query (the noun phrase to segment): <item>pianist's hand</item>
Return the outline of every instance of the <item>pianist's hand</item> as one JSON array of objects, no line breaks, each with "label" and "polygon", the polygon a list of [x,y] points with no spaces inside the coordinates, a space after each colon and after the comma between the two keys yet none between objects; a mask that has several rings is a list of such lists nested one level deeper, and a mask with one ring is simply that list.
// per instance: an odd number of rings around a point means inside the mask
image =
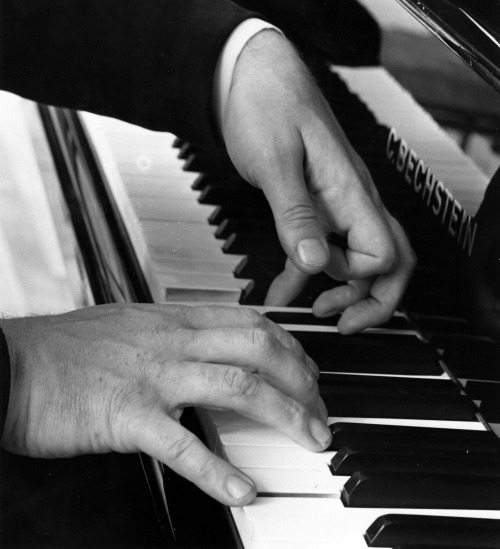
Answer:
[{"label": "pianist's hand", "polygon": [[[389,318],[400,301],[415,265],[414,255],[402,229],[382,204],[366,167],[349,143],[329,107],[306,69],[289,43],[275,31],[263,31],[250,40],[241,53],[234,72],[231,90],[222,122],[225,141],[230,157],[243,178],[263,190],[273,211],[281,243],[289,258],[285,270],[273,283],[266,302],[271,305],[285,305],[295,298],[302,289],[310,275],[324,270],[335,279],[347,281],[347,284],[323,293],[314,303],[313,312],[318,316],[329,316],[345,311],[339,323],[340,332],[349,333],[383,322]],[[347,239],[347,250],[327,244],[326,236],[332,231]]]},{"label": "pianist's hand", "polygon": [[234,410],[278,429],[311,451],[322,451],[329,443],[331,435],[325,424],[327,413],[316,383],[318,368],[292,336],[254,311],[225,307],[184,307],[145,305],[110,305],[83,309],[61,315],[4,320],[0,322],[8,343],[12,374],[11,393],[2,446],[13,452],[36,457],[67,457],[80,454],[116,451],[124,453],[142,451],[165,463],[215,498],[228,505],[247,505],[255,496],[255,488],[250,478],[212,453],[192,434],[179,424],[184,407],[193,405]]}]

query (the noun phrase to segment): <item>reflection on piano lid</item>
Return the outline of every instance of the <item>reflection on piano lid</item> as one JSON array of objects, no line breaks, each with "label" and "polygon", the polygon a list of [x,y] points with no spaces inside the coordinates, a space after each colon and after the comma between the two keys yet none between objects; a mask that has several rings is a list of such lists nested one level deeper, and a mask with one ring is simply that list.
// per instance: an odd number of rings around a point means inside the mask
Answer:
[{"label": "reflection on piano lid", "polygon": [[500,6],[496,0],[485,0],[478,2],[471,0],[456,0],[452,2],[447,0],[420,0],[416,2],[412,0],[397,0],[426,27],[460,57],[475,71],[498,91],[500,90]]}]

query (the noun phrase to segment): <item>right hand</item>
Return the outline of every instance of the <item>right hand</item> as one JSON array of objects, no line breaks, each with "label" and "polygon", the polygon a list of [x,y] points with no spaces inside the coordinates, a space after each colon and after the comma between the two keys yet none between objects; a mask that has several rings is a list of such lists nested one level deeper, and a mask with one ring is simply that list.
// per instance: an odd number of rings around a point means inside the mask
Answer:
[{"label": "right hand", "polygon": [[[313,304],[313,313],[320,318],[342,313],[337,327],[341,333],[348,334],[386,322],[399,304],[416,264],[416,259],[402,228],[384,207],[366,166],[352,147],[325,99],[290,43],[272,30],[264,30],[249,40],[238,58],[226,107],[222,119],[222,132],[230,158],[241,176],[247,181],[262,190],[272,210],[281,244],[288,258],[284,271],[273,281],[266,298],[266,305],[287,305],[299,295],[311,275],[323,271],[334,279],[346,282],[322,293]],[[345,239],[345,247],[329,244],[327,237],[331,232]]]},{"label": "right hand", "polygon": [[326,426],[327,412],[317,389],[318,368],[290,334],[252,310],[227,307],[193,307],[150,305],[104,305],[52,316],[1,320],[11,359],[11,392],[2,445],[6,450],[34,457],[67,457],[85,453],[122,452],[144,452],[164,463],[225,505],[245,505],[255,498],[256,491],[253,481],[246,475],[208,450],[200,440],[179,423],[184,406],[196,406],[232,410],[277,429],[309,450],[320,451],[328,446],[332,434]]}]

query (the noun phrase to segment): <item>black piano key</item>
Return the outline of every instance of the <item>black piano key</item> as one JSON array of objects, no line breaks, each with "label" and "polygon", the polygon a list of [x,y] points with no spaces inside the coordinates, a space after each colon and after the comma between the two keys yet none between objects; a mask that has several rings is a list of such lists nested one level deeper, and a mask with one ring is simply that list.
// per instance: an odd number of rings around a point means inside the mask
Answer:
[{"label": "black piano key", "polygon": [[304,312],[271,311],[264,313],[264,316],[270,320],[278,324],[284,324],[316,326],[336,326],[341,315],[335,315],[328,318],[321,318],[315,317],[312,313]]},{"label": "black piano key", "polygon": [[320,388],[325,393],[333,392],[333,393],[346,390],[361,393],[365,393],[390,396],[395,395],[407,396],[411,398],[415,396],[419,397],[432,396],[456,396],[462,392],[459,386],[449,379],[442,378],[436,379],[390,376],[355,375],[347,374],[326,373],[322,372],[319,379]]},{"label": "black piano key", "polygon": [[224,219],[220,225],[217,228],[214,234],[219,239],[227,239],[232,233],[245,234],[251,234],[259,236],[268,235],[276,235],[275,227],[274,223],[268,220],[248,220]]},{"label": "black piano key", "polygon": [[478,454],[492,456],[498,460],[500,456],[500,441],[491,431],[480,431],[418,427],[399,426],[378,424],[363,424],[344,422],[337,422],[330,425],[333,439],[328,450],[339,450],[348,445],[364,445],[375,448],[381,445],[398,445],[399,447],[412,449],[416,451],[424,450],[428,451],[465,452],[474,457]]},{"label": "black piano key", "polygon": [[215,175],[219,175],[222,177],[233,177],[238,178],[240,177],[236,169],[231,162],[228,157],[215,155],[204,152],[199,152],[190,155],[186,160],[183,167],[185,171],[204,173]]},{"label": "black piano key", "polygon": [[337,333],[320,333],[292,331],[293,335],[300,341],[306,351],[316,362],[322,371],[329,372],[372,373],[419,375],[441,375],[442,371],[437,362],[435,351],[428,345],[413,336],[391,334],[367,333],[350,336],[343,336]]},{"label": "black piano key", "polygon": [[438,347],[443,349],[443,359],[457,377],[459,378],[500,381],[500,344],[484,338],[467,338],[465,337],[443,336],[438,338],[433,338],[433,343]]},{"label": "black piano key", "polygon": [[461,548],[472,547],[478,549],[498,549],[500,545],[500,520],[482,518],[450,517],[419,515],[390,514],[379,517],[365,532],[364,537],[369,547],[390,547],[402,545],[406,545],[429,548],[434,547],[448,547]]},{"label": "black piano key", "polygon": [[216,208],[208,218],[209,224],[214,225],[220,224],[224,219],[231,218],[235,218],[267,220],[272,219],[272,213],[268,205],[264,204],[261,206],[255,205],[235,204],[232,206],[220,206]]},{"label": "black piano key", "polygon": [[342,501],[346,507],[399,508],[410,508],[441,509],[445,508],[464,509],[500,510],[500,479],[488,477],[462,476],[458,479],[454,476],[442,475],[410,474],[395,473],[388,475],[369,475],[362,472],[355,472],[345,484],[341,494]]},{"label": "black piano key", "polygon": [[266,296],[268,291],[268,286],[264,286],[256,283],[252,289],[244,294],[241,298],[239,302],[242,305],[263,305]]},{"label": "black piano key", "polygon": [[250,279],[272,281],[279,273],[283,271],[286,259],[284,251],[281,256],[272,260],[263,261],[259,261],[255,258],[247,257],[242,259],[242,260],[237,266],[233,273],[236,278]]},{"label": "black piano key", "polygon": [[[412,544],[408,545],[405,544],[401,545],[394,545],[391,549],[442,549],[447,546],[431,544],[433,545],[421,544]],[[453,548],[456,549],[478,549],[478,546],[462,545],[454,545]]]},{"label": "black piano key", "polygon": [[202,150],[198,147],[190,143],[186,142],[184,142],[179,148],[178,158],[184,160],[188,159],[191,155],[196,154],[202,154]]},{"label": "black piano key", "polygon": [[179,137],[176,137],[173,142],[172,145],[173,148],[180,148],[186,143],[188,143],[185,140]]},{"label": "black piano key", "polygon": [[231,207],[237,206],[241,207],[245,205],[248,209],[263,208],[267,207],[267,202],[264,196],[261,192],[254,192],[255,190],[249,186],[245,190],[238,188],[226,188],[216,185],[208,185],[202,191],[198,199],[201,204],[215,205]]},{"label": "black piano key", "polygon": [[331,416],[360,417],[384,417],[461,420],[468,421],[475,419],[477,409],[471,400],[460,392],[457,386],[450,380],[437,380],[376,376],[321,374],[319,382],[321,395]]},{"label": "black piano key", "polygon": [[[252,188],[249,184],[240,177],[236,178],[224,177],[202,174],[201,173],[191,185],[192,190],[202,191],[209,186],[216,186],[227,189],[236,188],[244,190],[251,190]],[[260,192],[255,189],[254,188],[254,192]]]},{"label": "black piano key", "polygon": [[479,408],[483,414],[487,414],[490,421],[494,423],[500,423],[500,381],[474,381],[463,379],[459,379],[459,380],[466,393],[470,393],[470,397],[474,400],[479,402]]},{"label": "black piano key", "polygon": [[[283,324],[321,325],[336,326],[341,315],[335,315],[328,318],[321,318],[315,317],[312,313],[302,312],[271,311],[264,314],[266,317],[276,323]],[[410,329],[409,323],[404,316],[394,316],[387,322],[379,327],[381,328],[391,330],[406,330]]]},{"label": "black piano key", "polygon": [[333,475],[349,476],[360,470],[365,474],[420,473],[442,475],[489,477],[500,478],[500,461],[489,454],[483,455],[477,454],[473,457],[466,452],[457,450],[452,452],[433,449],[427,450],[401,447],[394,445],[380,445],[375,448],[362,445],[350,445],[339,450],[331,460],[330,469]]},{"label": "black piano key", "polygon": [[367,393],[345,393],[338,394],[326,393],[320,393],[327,408],[329,416],[344,417],[370,417],[387,418],[471,421],[475,419],[476,409],[467,397],[460,395],[454,397],[448,396],[435,396],[425,397],[414,395],[410,396],[396,395],[392,396],[384,395],[371,395]]},{"label": "black piano key", "polygon": [[233,233],[224,243],[222,247],[223,252],[227,254],[252,254],[261,253],[272,256],[280,256],[283,252],[277,236],[269,235],[262,236],[247,234]]},{"label": "black piano key", "polygon": [[455,337],[459,336],[462,337],[467,336],[472,337],[478,335],[474,332],[474,328],[463,318],[436,316],[431,316],[423,314],[415,314],[411,313],[411,316],[419,327],[429,340],[436,342],[436,343],[439,348],[439,337],[442,336]]}]

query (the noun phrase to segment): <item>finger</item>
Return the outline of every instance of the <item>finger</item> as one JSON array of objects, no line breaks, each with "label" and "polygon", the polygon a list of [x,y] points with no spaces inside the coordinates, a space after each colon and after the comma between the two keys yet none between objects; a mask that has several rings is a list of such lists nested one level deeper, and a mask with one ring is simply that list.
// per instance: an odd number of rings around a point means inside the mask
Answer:
[{"label": "finger", "polygon": [[265,299],[264,304],[268,306],[286,306],[302,292],[310,276],[297,268],[290,259],[287,259],[284,270],[274,279],[269,289]]},{"label": "finger", "polygon": [[303,176],[302,158],[292,155],[291,151],[281,151],[281,153],[272,157],[273,165],[265,168],[259,176],[262,181],[257,181],[257,185],[263,190],[272,210],[280,241],[288,257],[299,270],[309,274],[320,272],[328,263],[329,253],[325,235],[316,216]]},{"label": "finger", "polygon": [[186,345],[184,354],[186,361],[197,362],[207,362],[237,366],[259,374],[264,379],[282,392],[307,406],[315,405],[319,394],[316,378],[307,365],[280,343],[278,339],[270,332],[260,328],[244,329],[238,328],[212,329],[194,331]]},{"label": "finger", "polygon": [[[185,363],[180,372],[182,383],[179,391],[190,400],[176,404],[179,406],[192,405],[205,407],[229,409],[276,429],[307,449],[314,451],[321,451],[328,445],[331,434],[325,424],[324,413],[319,396],[307,406],[285,394],[270,384],[259,375],[240,367],[217,364]],[[323,417],[319,417],[320,412]]]},{"label": "finger", "polygon": [[305,352],[299,341],[288,332],[256,311],[250,308],[238,307],[211,306],[207,307],[187,307],[188,311],[185,312],[186,318],[190,327],[194,329],[204,329],[211,328],[215,326],[219,328],[227,327],[232,328],[240,327],[245,328],[254,328],[266,330],[273,334],[280,343],[299,358],[300,360],[305,362],[315,377],[319,377],[319,369],[315,363]]},{"label": "finger", "polygon": [[350,281],[345,285],[339,286],[324,292],[317,298],[313,305],[313,314],[319,318],[323,318],[335,315],[341,313],[347,308],[368,297],[370,293],[370,288],[373,282],[373,278]]},{"label": "finger", "polygon": [[390,271],[394,266],[397,257],[395,244],[389,228],[381,218],[370,223],[363,221],[366,227],[361,227],[361,222],[349,230],[347,241],[348,248],[344,250],[336,246],[330,246],[330,260],[324,271],[336,280],[351,280],[372,277]]},{"label": "finger", "polygon": [[322,398],[319,398],[318,405],[318,416],[320,420],[321,421],[326,424],[329,416],[327,407],[326,406]]},{"label": "finger", "polygon": [[173,420],[159,411],[155,411],[134,430],[139,450],[164,463],[180,475],[192,482],[209,495],[225,505],[238,506],[249,504],[256,497],[256,487],[252,480],[246,475],[225,461],[217,457],[205,447],[197,437]]},{"label": "finger", "polygon": [[416,264],[416,257],[407,240],[402,228],[394,219],[389,218],[397,246],[399,260],[392,272],[377,277],[372,284],[369,297],[347,308],[344,312],[338,324],[338,328],[341,333],[350,334],[368,327],[383,324],[389,320],[399,304],[403,296]]}]

